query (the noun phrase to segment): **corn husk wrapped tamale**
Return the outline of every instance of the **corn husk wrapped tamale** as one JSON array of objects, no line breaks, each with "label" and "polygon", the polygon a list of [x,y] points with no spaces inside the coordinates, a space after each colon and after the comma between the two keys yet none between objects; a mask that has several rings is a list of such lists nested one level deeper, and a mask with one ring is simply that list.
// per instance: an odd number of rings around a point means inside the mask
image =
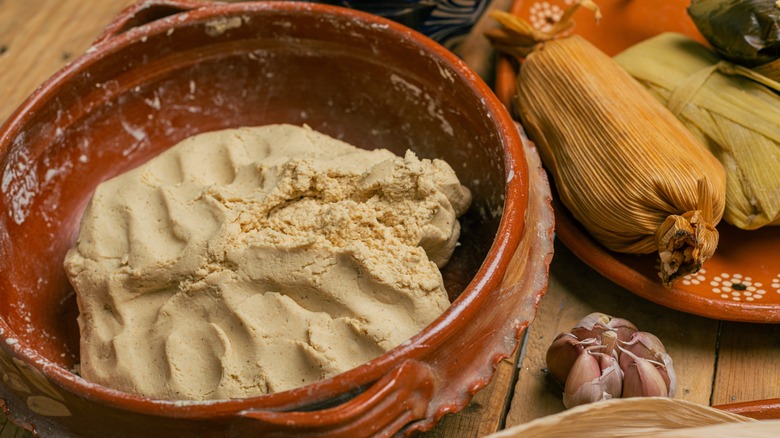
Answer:
[{"label": "corn husk wrapped tamale", "polygon": [[680,277],[698,270],[713,254],[717,245],[718,234],[714,227],[721,219],[725,201],[725,173],[720,163],[668,110],[611,58],[577,35],[555,39],[555,32],[568,27],[569,9],[550,36],[540,33],[517,17],[504,13],[492,14],[505,28],[487,35],[498,49],[513,54],[525,55],[517,81],[519,110],[523,125],[537,145],[546,168],[553,175],[559,199],[597,241],[613,251],[643,254],[657,251],[662,262],[660,275],[665,285],[669,286]]},{"label": "corn husk wrapped tamale", "polygon": [[672,110],[678,117],[711,151],[723,164],[728,174],[724,220],[742,229],[755,229],[765,225],[780,225],[780,96],[765,85],[772,85],[780,92],[780,85],[742,67],[723,61],[707,48],[683,35],[667,33],[639,43],[615,57],[619,64],[649,89],[654,96]]}]

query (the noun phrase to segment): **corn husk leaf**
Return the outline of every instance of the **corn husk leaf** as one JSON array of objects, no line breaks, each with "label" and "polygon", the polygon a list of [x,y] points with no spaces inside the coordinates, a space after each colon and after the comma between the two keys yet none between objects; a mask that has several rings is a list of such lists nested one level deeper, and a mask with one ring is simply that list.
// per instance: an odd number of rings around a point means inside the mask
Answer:
[{"label": "corn husk leaf", "polygon": [[763,76],[772,80],[776,82],[780,82],[780,59],[775,60],[752,68],[752,70]]},{"label": "corn husk leaf", "polygon": [[723,61],[705,47],[683,35],[667,33],[639,43],[615,57],[618,63],[636,78],[660,101],[669,107],[680,119],[711,151],[723,164],[728,174],[724,220],[742,229],[755,229],[763,226],[780,224],[780,94],[772,91],[769,86],[780,90],[780,84],[747,69]]},{"label": "corn husk leaf", "polygon": [[489,438],[568,438],[579,438],[593,436],[601,438],[624,437],[699,437],[706,436],[751,437],[776,436],[780,430],[780,421],[760,421],[728,412],[686,401],[659,397],[612,399],[579,406],[557,414],[545,417],[492,434]]}]

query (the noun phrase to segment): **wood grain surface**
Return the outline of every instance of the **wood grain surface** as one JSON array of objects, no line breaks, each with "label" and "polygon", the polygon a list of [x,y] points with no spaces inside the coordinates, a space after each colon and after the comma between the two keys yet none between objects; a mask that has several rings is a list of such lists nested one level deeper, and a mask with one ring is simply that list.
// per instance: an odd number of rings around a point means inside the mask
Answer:
[{"label": "wood grain surface", "polygon": [[678,382],[676,398],[707,405],[714,405],[780,398],[780,325],[772,325],[723,322],[674,311],[644,300],[604,278],[575,257],[565,246],[556,241],[548,291],[541,303],[537,316],[529,331],[510,408],[505,425],[509,427],[565,410],[561,398],[562,388],[547,374],[544,358],[550,343],[557,333],[570,329],[581,318],[594,310],[631,320],[639,329],[656,334],[664,344],[673,360]]},{"label": "wood grain surface", "polygon": [[555,336],[570,329],[583,317],[592,312],[600,312],[627,319],[635,324],[640,330],[651,332],[660,338],[673,360],[678,382],[676,398],[709,405],[714,370],[718,325],[717,321],[694,316],[671,310],[646,301],[616,286],[581,262],[563,245],[556,241],[555,253],[552,264],[548,291],[541,303],[536,319],[530,329],[507,424],[520,424],[527,421],[564,410],[561,398],[562,389],[546,372],[545,357],[546,351]]},{"label": "wood grain surface", "polygon": [[[462,412],[445,416],[436,428],[421,436],[442,437],[461,437],[484,436],[503,428],[562,411],[561,390],[545,372],[544,354],[556,333],[567,330],[582,317],[594,310],[629,319],[642,330],[654,333],[663,341],[673,359],[678,381],[677,397],[698,403],[715,405],[780,397],[780,325],[768,325],[722,322],[673,311],[648,302],[615,285],[588,267],[562,245],[556,243],[549,288],[541,303],[537,318],[529,329],[522,351],[501,363],[495,378]],[[122,8],[130,4],[130,0],[98,1],[72,0],[0,0],[0,123],[4,121],[35,88],[68,62],[86,50],[102,30]],[[28,436],[0,415],[0,438]]]},{"label": "wood grain surface", "polygon": [[5,121],[8,117],[34,89],[75,57],[85,52],[104,27],[125,7],[133,2],[129,0],[97,1],[69,0],[0,0],[0,49],[3,53],[0,58],[0,121]]},{"label": "wood grain surface", "polygon": [[711,400],[712,405],[736,403],[774,398],[780,398],[780,325],[768,325],[725,322],[720,331],[717,371],[714,382]]}]

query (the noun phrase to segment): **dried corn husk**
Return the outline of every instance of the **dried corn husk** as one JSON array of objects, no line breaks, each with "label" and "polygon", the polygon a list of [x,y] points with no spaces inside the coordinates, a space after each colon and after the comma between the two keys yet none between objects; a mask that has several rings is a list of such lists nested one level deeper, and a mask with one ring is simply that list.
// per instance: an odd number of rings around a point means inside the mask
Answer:
[{"label": "dried corn husk", "polygon": [[577,438],[595,436],[601,438],[626,437],[776,437],[780,431],[780,420],[760,421],[728,412],[686,401],[659,397],[634,398],[614,399],[578,406],[558,414],[545,417],[492,434],[489,438],[568,438]]},{"label": "dried corn husk", "polygon": [[752,68],[752,70],[759,74],[776,82],[780,82],[780,59]]},{"label": "dried corn husk", "polygon": [[615,59],[659,100],[670,108],[679,118],[711,151],[723,164],[728,174],[724,220],[740,228],[755,229],[765,225],[780,225],[780,95],[772,91],[770,87],[780,92],[780,85],[745,68],[723,61],[708,49],[684,35],[666,33],[638,44],[618,55]]},{"label": "dried corn husk", "polygon": [[[719,235],[714,227],[721,219],[725,201],[725,173],[720,163],[672,114],[608,56],[577,35],[555,39],[553,35],[542,35],[537,31],[528,32],[528,25],[515,16],[496,12],[492,15],[504,25],[503,33],[488,34],[500,50],[518,55],[526,55],[517,80],[519,112],[524,126],[537,145],[544,163],[554,178],[559,199],[596,240],[611,250],[629,253],[651,253],[657,250],[662,261],[661,278],[667,287],[682,276],[696,271],[714,254]],[[564,14],[564,22],[570,15]]]}]

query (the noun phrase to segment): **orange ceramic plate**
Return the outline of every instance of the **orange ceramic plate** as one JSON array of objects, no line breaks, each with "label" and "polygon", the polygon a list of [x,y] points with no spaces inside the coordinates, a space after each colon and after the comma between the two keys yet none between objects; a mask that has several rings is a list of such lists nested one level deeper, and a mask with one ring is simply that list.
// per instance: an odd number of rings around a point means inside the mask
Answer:
[{"label": "orange ceramic plate", "polygon": [[[639,256],[617,253],[607,250],[593,239],[563,206],[556,204],[556,232],[561,241],[580,258],[603,275],[634,293],[661,305],[678,310],[716,319],[739,321],[780,323],[780,227],[769,227],[753,231],[742,231],[722,222],[718,227],[721,237],[717,252],[696,275],[685,277],[671,289],[664,288],[657,275],[657,257],[653,255]],[[703,41],[686,12],[689,0],[596,0],[603,12],[603,18],[597,26],[591,12],[583,9],[577,12],[575,32],[589,40],[609,54],[613,55],[635,43],[664,31],[674,31],[686,34]],[[527,20],[538,29],[543,29],[559,17],[563,9],[572,4],[575,0],[517,0],[513,6],[513,12]],[[514,92],[514,80],[516,73],[509,62],[503,61],[498,70],[496,91],[505,103],[509,103]]]}]

